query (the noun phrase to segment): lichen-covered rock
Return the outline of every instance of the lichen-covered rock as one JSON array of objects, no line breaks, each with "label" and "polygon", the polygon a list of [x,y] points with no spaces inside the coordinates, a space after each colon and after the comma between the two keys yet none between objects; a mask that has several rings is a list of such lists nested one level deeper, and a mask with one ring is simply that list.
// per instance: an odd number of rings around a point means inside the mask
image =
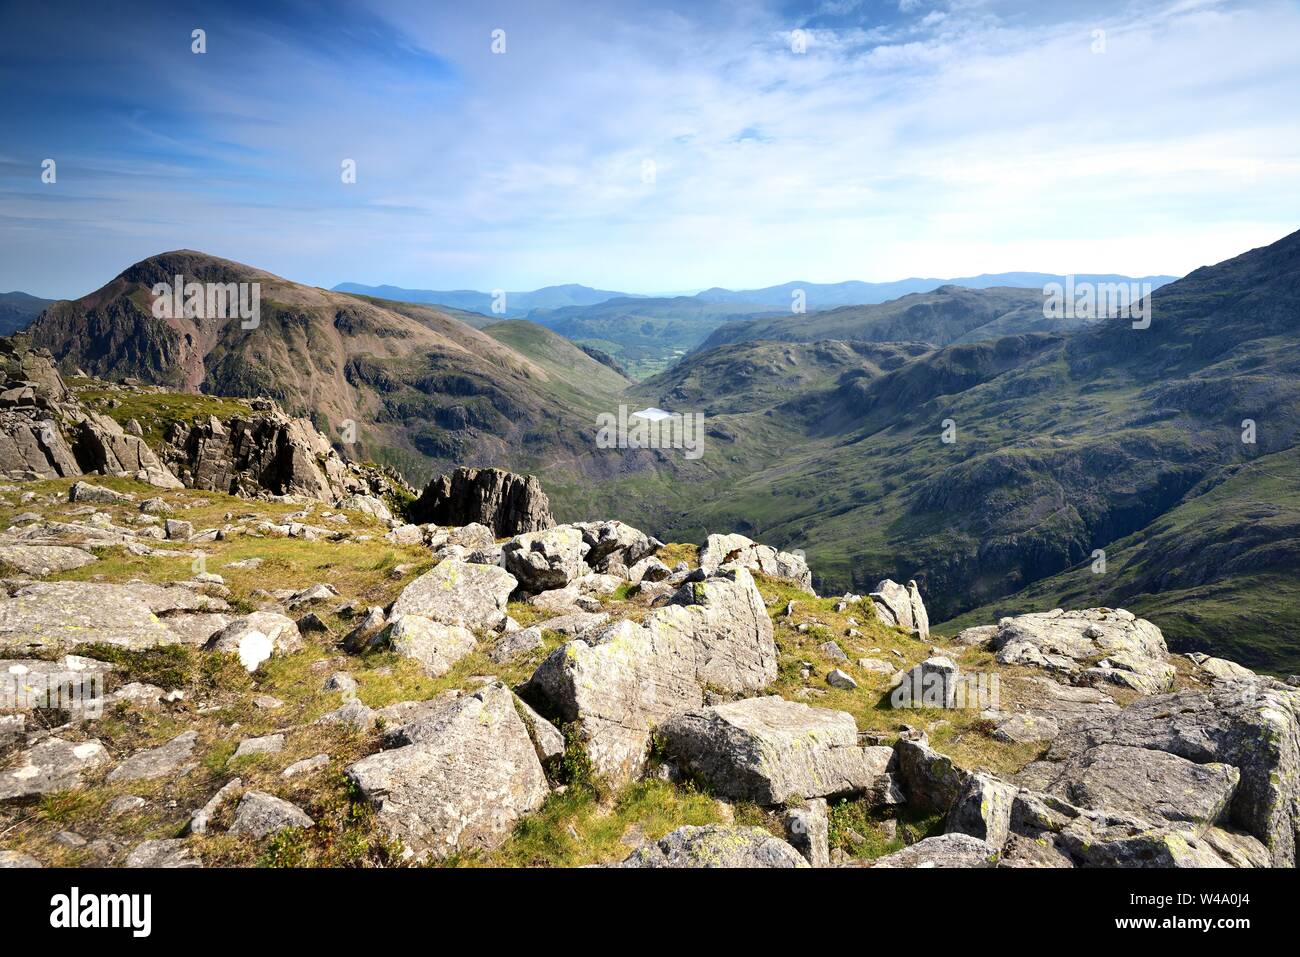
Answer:
[{"label": "lichen-covered rock", "polygon": [[589,571],[583,560],[589,547],[584,540],[582,530],[573,525],[562,525],[542,531],[519,535],[503,545],[502,558],[505,569],[517,578],[520,586],[525,592],[536,593],[562,588]]},{"label": "lichen-covered rock", "polygon": [[945,828],[948,833],[962,833],[983,840],[999,852],[1009,837],[1013,803],[1018,790],[1015,786],[981,773],[970,774],[948,813]]},{"label": "lichen-covered rock", "polygon": [[447,526],[461,526],[477,523],[489,526],[499,538],[547,529],[555,525],[546,496],[537,477],[520,475],[497,469],[458,468],[451,476],[445,475],[431,481],[410,510],[413,521]]},{"label": "lichen-covered rock", "polygon": [[388,628],[387,640],[392,650],[398,654],[414,659],[429,676],[438,677],[449,671],[454,664],[473,650],[477,641],[472,631],[459,625],[449,625],[416,615],[402,615],[393,619]]},{"label": "lichen-covered rock", "polygon": [[458,625],[473,630],[496,628],[504,620],[509,597],[518,585],[516,578],[501,567],[468,563],[449,557],[407,585],[394,603],[390,616],[393,620],[409,613],[450,625]]},{"label": "lichen-covered rock", "polygon": [[970,835],[959,833],[950,833],[938,836],[926,838],[908,847],[870,862],[870,866],[877,868],[987,868],[997,865],[998,850],[990,844]]},{"label": "lichen-covered rock", "polygon": [[908,797],[909,805],[928,813],[948,813],[966,786],[969,773],[956,766],[950,758],[935,751],[925,743],[901,739],[894,746],[894,774]]},{"label": "lichen-covered rock", "polygon": [[811,573],[804,558],[793,553],[780,551],[769,546],[759,544],[740,534],[714,534],[709,535],[699,557],[699,568],[708,576],[737,567],[792,581],[807,593],[813,594]]},{"label": "lichen-covered rock", "polygon": [[809,867],[808,862],[792,847],[761,828],[719,825],[681,827],[655,842],[642,846],[618,866],[628,868],[792,868]]},{"label": "lichen-covered rock", "polygon": [[783,816],[783,824],[788,842],[814,867],[826,867],[830,865],[829,850],[829,809],[827,801],[821,798],[813,798],[799,806],[788,808]]},{"label": "lichen-covered rock", "polygon": [[97,561],[96,557],[82,548],[54,545],[2,544],[0,548],[0,563],[13,567],[25,575],[44,577],[52,573],[72,570]]},{"label": "lichen-covered rock", "polygon": [[1155,625],[1124,610],[1099,608],[1074,611],[1055,611],[1006,618],[999,622],[997,634],[988,642],[999,663],[1039,667],[1083,684],[1119,684],[1145,694],[1155,694],[1170,690],[1175,675],[1162,634]]},{"label": "lichen-covered rock", "polygon": [[674,715],[658,728],[667,753],[721,796],[766,805],[782,804],[792,799],[836,796],[865,792],[878,776],[868,763],[862,747],[858,745],[856,723],[849,713],[813,707],[774,696],[742,700]]},{"label": "lichen-covered rock", "polygon": [[[1209,688],[1143,698],[1121,711],[1084,717],[1054,739],[1042,762],[1030,765],[1021,773],[1022,783],[1103,801],[1125,800],[1158,822],[1167,810],[1177,816],[1207,818],[1232,777],[1226,770],[1207,766],[1226,765],[1239,771],[1239,780],[1218,823],[1230,824],[1263,842],[1276,866],[1294,866],[1300,825],[1300,691],[1273,680],[1261,678],[1253,682],[1233,681]],[[1109,752],[1109,756],[1125,755],[1155,767],[1165,753],[1193,763],[1199,772],[1180,765],[1168,770],[1207,789],[1190,806],[1178,807],[1179,796],[1164,792],[1158,779],[1145,789],[1139,780],[1107,774],[1104,778],[1086,776],[1095,763],[1088,755],[1104,745],[1138,752]],[[1102,769],[1120,774],[1139,774],[1141,768],[1125,769],[1108,760]]]},{"label": "lichen-covered rock", "polygon": [[108,763],[110,759],[107,751],[99,741],[94,739],[77,743],[50,736],[21,754],[15,768],[0,773],[0,802],[31,799],[47,793],[73,788],[80,784],[84,773]]},{"label": "lichen-covered rock", "polygon": [[1154,823],[1185,823],[1198,830],[1218,821],[1230,803],[1240,780],[1240,772],[1230,765],[1212,762],[1198,764],[1165,751],[1105,744],[1085,751],[1055,767],[1056,777],[1042,789],[1061,797],[1075,806],[1099,810],[1124,812]]},{"label": "lichen-covered rock", "polygon": [[274,653],[289,653],[302,647],[301,635],[296,622],[286,616],[272,612],[256,612],[231,622],[204,645],[206,650],[238,654],[241,663],[249,672],[253,672]]},{"label": "lichen-covered rock", "polygon": [[688,584],[673,597],[679,603],[657,608],[641,624],[627,620],[586,632],[552,652],[529,681],[527,693],[544,699],[564,721],[578,721],[582,742],[596,771],[618,783],[634,778],[644,767],[652,728],[670,715],[703,705],[703,687],[749,694],[765,688],[776,676],[776,652],[772,627],[759,593],[746,569],[738,569],[724,576]]},{"label": "lichen-covered rock", "polygon": [[65,651],[87,643],[105,643],[132,649],[143,649],[178,643],[181,639],[159,619],[143,591],[136,592],[132,586],[60,581],[32,583],[19,588],[8,598],[0,597],[0,650],[21,652],[34,650]]},{"label": "lichen-covered rock", "polygon": [[910,580],[906,587],[887,579],[879,581],[869,596],[877,617],[882,623],[916,633],[918,638],[924,640],[929,636],[929,619],[916,582]]},{"label": "lichen-covered rock", "polygon": [[346,771],[376,811],[378,821],[417,859],[440,858],[457,851],[492,850],[506,839],[518,818],[538,808],[550,793],[541,764],[510,690],[495,682],[470,695],[437,701],[416,720],[405,725],[389,740],[398,746],[359,760]]},{"label": "lichen-covered rock", "polygon": [[287,828],[308,828],[314,825],[313,819],[293,803],[261,791],[251,790],[243,795],[237,807],[230,830],[231,834],[249,834],[254,837],[261,838]]}]

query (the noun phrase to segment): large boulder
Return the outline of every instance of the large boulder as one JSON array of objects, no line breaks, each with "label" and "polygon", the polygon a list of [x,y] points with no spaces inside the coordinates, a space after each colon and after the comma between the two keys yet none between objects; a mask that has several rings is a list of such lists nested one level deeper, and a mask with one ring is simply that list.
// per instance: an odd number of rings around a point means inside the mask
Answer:
[{"label": "large boulder", "polygon": [[555,525],[546,496],[537,477],[519,475],[498,469],[459,468],[451,475],[432,480],[410,510],[412,521],[457,526],[480,523],[491,528],[498,537],[505,537],[547,529]]},{"label": "large boulder", "polygon": [[416,615],[401,615],[392,620],[385,637],[392,650],[401,655],[414,659],[430,677],[438,677],[449,671],[454,664],[475,649],[476,639],[472,632],[460,625],[449,625]]},{"label": "large boulder", "polygon": [[555,589],[560,589],[587,573],[588,569],[583,560],[589,548],[584,540],[582,530],[572,525],[563,525],[541,531],[522,534],[505,543],[502,550],[502,561],[505,569],[517,578],[521,589],[533,594]]},{"label": "large boulder", "polygon": [[804,558],[793,553],[780,551],[769,546],[759,544],[740,534],[713,534],[708,537],[699,555],[699,565],[706,575],[713,575],[721,571],[739,567],[792,581],[809,594],[813,594],[811,573]]},{"label": "large boulder", "polygon": [[704,780],[720,796],[767,805],[783,804],[793,799],[827,797],[865,792],[879,777],[858,742],[855,720],[846,712],[818,708],[772,696],[747,699],[674,715],[658,728],[668,754],[693,775]]},{"label": "large boulder", "polygon": [[346,770],[366,800],[375,808],[378,822],[405,845],[408,855],[419,859],[442,858],[451,853],[493,849],[506,839],[518,818],[540,807],[550,791],[535,748],[509,689],[496,682],[470,695],[436,700],[388,737],[393,747],[357,761]]},{"label": "large boulder", "polygon": [[619,865],[626,868],[794,868],[809,867],[808,863],[795,848],[761,828],[723,825],[683,826],[657,841],[641,847]]},{"label": "large boulder", "polygon": [[588,547],[585,557],[587,564],[598,571],[620,566],[629,569],[636,564],[651,557],[660,546],[659,542],[637,529],[620,521],[606,521],[574,524],[582,531],[584,541]]},{"label": "large boulder", "polygon": [[998,849],[986,842],[970,835],[959,833],[952,833],[924,839],[906,848],[875,860],[870,866],[877,868],[988,868],[996,865],[998,857]]},{"label": "large boulder", "polygon": [[934,751],[927,743],[902,738],[895,743],[892,772],[908,797],[909,805],[925,813],[948,813],[967,786],[969,772],[960,768],[947,756]]},{"label": "large boulder", "polygon": [[906,587],[888,579],[878,582],[870,596],[878,620],[885,624],[916,633],[917,637],[923,640],[929,636],[929,618],[916,581],[909,581]]},{"label": "large boulder", "polygon": [[617,782],[629,780],[641,772],[648,752],[651,729],[669,716],[703,705],[704,686],[733,693],[755,693],[776,679],[777,661],[772,625],[751,575],[743,568],[715,578],[689,583],[676,593],[673,604],[654,609],[643,622],[622,621],[586,632],[550,653],[529,681],[526,694],[542,699],[565,721],[578,721],[584,746],[595,770]]},{"label": "large boulder", "polygon": [[998,663],[1037,667],[1062,676],[1074,683],[1091,685],[1116,684],[1147,694],[1158,694],[1170,689],[1176,673],[1160,630],[1152,623],[1121,609],[1096,608],[1072,611],[1057,610],[1002,619],[987,646],[995,652]]},{"label": "large boulder", "polygon": [[1252,682],[1236,681],[1209,688],[1143,698],[1121,711],[1079,719],[1051,743],[1044,760],[1025,767],[1018,779],[1023,786],[1050,791],[1099,811],[1119,805],[1150,825],[1177,821],[1176,830],[1193,833],[1210,823],[1235,827],[1261,841],[1276,866],[1294,866],[1300,830],[1300,691],[1268,678]]},{"label": "large boulder", "polygon": [[302,647],[301,632],[292,618],[273,612],[256,612],[232,622],[212,636],[204,646],[205,650],[237,654],[241,663],[249,672],[256,671],[259,666],[274,654],[288,654]]},{"label": "large boulder", "polygon": [[469,563],[449,557],[407,585],[394,603],[389,616],[394,620],[407,614],[418,615],[447,625],[457,625],[473,630],[495,628],[504,621],[509,597],[518,585],[516,578],[501,567]]}]

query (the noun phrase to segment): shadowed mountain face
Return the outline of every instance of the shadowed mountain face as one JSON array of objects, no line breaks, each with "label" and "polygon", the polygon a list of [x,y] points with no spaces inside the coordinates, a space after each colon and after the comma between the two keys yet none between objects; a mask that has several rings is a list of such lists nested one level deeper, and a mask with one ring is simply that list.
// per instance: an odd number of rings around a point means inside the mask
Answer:
[{"label": "shadowed mountain face", "polygon": [[[182,390],[238,397],[268,395],[296,413],[310,416],[333,440],[345,444],[355,422],[354,458],[371,457],[399,466],[416,481],[450,465],[510,462],[540,468],[557,461],[581,473],[587,436],[596,409],[607,410],[623,378],[566,340],[549,341],[551,370],[508,345],[434,308],[367,299],[296,284],[251,267],[188,250],[160,255],[134,265],[103,288],[79,300],[55,304],[31,329],[32,344],[50,349],[65,368],[107,378],[133,377]],[[254,329],[238,319],[155,317],[153,287],[179,276],[196,283],[259,283],[261,313]],[[586,388],[574,389],[571,377],[581,377]],[[562,366],[569,380],[554,374]]]},{"label": "shadowed mountain face", "polygon": [[0,335],[11,335],[28,327],[44,309],[53,304],[55,301],[32,296],[26,293],[17,291],[6,293],[0,293]]}]

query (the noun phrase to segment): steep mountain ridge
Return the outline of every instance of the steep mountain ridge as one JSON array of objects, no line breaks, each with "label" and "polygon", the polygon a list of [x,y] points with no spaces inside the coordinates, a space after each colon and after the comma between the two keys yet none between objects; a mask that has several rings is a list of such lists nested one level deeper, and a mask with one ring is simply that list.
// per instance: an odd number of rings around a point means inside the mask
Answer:
[{"label": "steep mountain ridge", "polygon": [[[191,251],[177,251],[139,262],[101,289],[81,299],[50,307],[31,329],[33,345],[49,349],[64,368],[111,379],[128,377],[181,390],[239,397],[271,396],[295,414],[307,415],[336,442],[354,438],[353,455],[389,462],[420,479],[451,463],[577,461],[581,456],[581,424],[591,418],[570,387],[524,354],[437,309],[406,305],[399,311],[374,301],[296,284],[252,267]],[[260,316],[254,329],[236,320],[188,317],[158,318],[153,313],[152,287],[180,275],[189,283],[260,283]],[[571,358],[576,369],[588,368],[595,382],[609,382],[607,368],[574,347]]]}]

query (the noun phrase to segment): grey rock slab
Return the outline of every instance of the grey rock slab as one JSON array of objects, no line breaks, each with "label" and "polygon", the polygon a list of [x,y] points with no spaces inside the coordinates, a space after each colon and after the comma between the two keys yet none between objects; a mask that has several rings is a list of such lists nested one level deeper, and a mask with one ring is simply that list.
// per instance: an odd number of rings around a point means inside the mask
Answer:
[{"label": "grey rock slab", "polygon": [[683,768],[706,780],[717,795],[767,805],[782,804],[797,798],[811,798],[860,793],[870,787],[879,775],[858,743],[856,724],[850,714],[788,701],[775,695],[744,700],[674,715],[658,728],[666,750]]},{"label": "grey rock slab", "polygon": [[618,866],[626,868],[801,868],[810,866],[795,848],[761,828],[726,825],[683,826],[656,841],[642,846]]},{"label": "grey rock slab", "polygon": [[506,840],[518,818],[539,808],[550,791],[534,746],[509,689],[495,682],[470,695],[440,700],[421,717],[403,726],[390,740],[399,746],[361,759],[346,770],[376,812],[378,822],[417,859],[440,858],[457,851],[491,850]]},{"label": "grey rock slab", "polygon": [[953,833],[924,839],[906,848],[875,860],[870,866],[877,868],[988,868],[996,865],[998,857],[998,850],[986,842],[966,834]]},{"label": "grey rock slab", "polygon": [[314,825],[312,818],[291,802],[263,792],[254,790],[245,793],[236,809],[234,821],[229,833],[248,834],[260,838],[287,828],[308,828]]},{"label": "grey rock slab", "polygon": [[186,731],[159,747],[138,752],[130,756],[108,775],[109,782],[144,780],[184,773],[193,767],[191,759],[197,739],[197,731]]},{"label": "grey rock slab", "polygon": [[124,866],[128,868],[162,868],[169,869],[202,867],[201,863],[194,859],[186,842],[182,839],[158,839],[145,841],[135,847],[125,859]]},{"label": "grey rock slab", "polygon": [[97,561],[96,557],[83,549],[67,546],[10,544],[0,546],[0,562],[11,566],[26,575],[41,577],[54,573],[76,569]]},{"label": "grey rock slab", "polygon": [[498,566],[472,564],[451,558],[445,559],[431,570],[407,585],[393,605],[390,617],[395,619],[409,613],[447,624],[463,626],[472,630],[494,628],[504,620],[507,601],[519,583],[514,576]]},{"label": "grey rock slab", "polygon": [[110,758],[106,749],[96,740],[73,742],[53,737],[38,742],[20,755],[17,766],[8,771],[0,772],[0,801],[25,800],[55,791],[69,789],[81,785],[83,773],[109,763]]}]

